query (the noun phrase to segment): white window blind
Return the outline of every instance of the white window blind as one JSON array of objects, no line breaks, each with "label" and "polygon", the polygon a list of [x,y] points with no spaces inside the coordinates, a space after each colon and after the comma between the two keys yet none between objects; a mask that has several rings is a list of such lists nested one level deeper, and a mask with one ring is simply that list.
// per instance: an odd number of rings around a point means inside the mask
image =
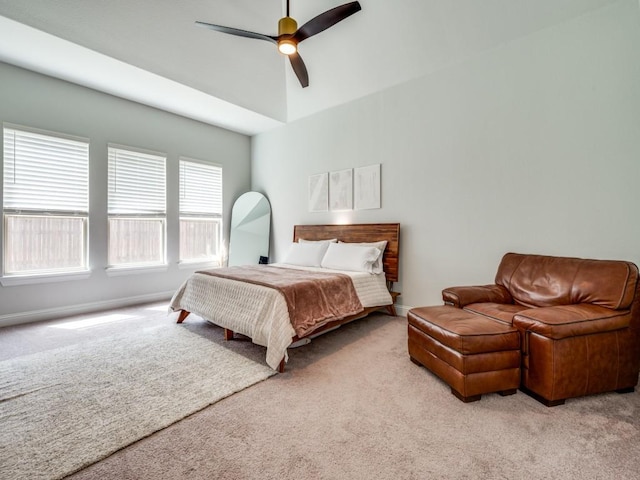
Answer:
[{"label": "white window blind", "polygon": [[166,211],[166,157],[160,155],[109,146],[108,153],[108,213],[112,215],[125,214],[154,215],[164,215]]},{"label": "white window blind", "polygon": [[87,270],[87,248],[89,141],[84,139],[6,125],[3,129],[3,212],[4,220],[3,275],[44,275]]},{"label": "white window blind", "polygon": [[4,210],[25,211],[52,211],[68,213],[88,213],[88,169],[89,145],[87,141],[58,136],[52,136],[39,133],[11,128],[4,128],[4,182],[3,205]]},{"label": "white window blind", "polygon": [[188,214],[216,216],[222,216],[222,168],[218,166],[182,159],[180,159],[180,214]]},{"label": "white window blind", "polygon": [[109,267],[135,267],[160,265],[165,263],[166,174],[166,157],[158,154],[109,145],[108,152],[108,204],[109,226]]},{"label": "white window blind", "polygon": [[220,262],[222,230],[222,167],[197,161],[180,158],[180,199],[179,203],[180,217],[180,260],[186,262]]}]

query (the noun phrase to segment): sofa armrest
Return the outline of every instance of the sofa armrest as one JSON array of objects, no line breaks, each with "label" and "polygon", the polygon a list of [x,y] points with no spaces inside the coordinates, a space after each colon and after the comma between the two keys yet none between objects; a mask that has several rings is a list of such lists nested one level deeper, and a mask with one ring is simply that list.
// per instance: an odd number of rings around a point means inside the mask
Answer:
[{"label": "sofa armrest", "polygon": [[629,327],[631,316],[630,310],[616,310],[591,304],[576,304],[529,309],[515,314],[513,318],[513,325],[523,332],[533,332],[552,339],[558,339],[606,332],[618,330]]},{"label": "sofa armrest", "polygon": [[442,292],[443,301],[447,304],[460,308],[473,303],[489,302],[494,303],[509,304],[513,303],[513,299],[507,289],[500,285],[494,285],[474,286],[461,286],[445,288]]}]

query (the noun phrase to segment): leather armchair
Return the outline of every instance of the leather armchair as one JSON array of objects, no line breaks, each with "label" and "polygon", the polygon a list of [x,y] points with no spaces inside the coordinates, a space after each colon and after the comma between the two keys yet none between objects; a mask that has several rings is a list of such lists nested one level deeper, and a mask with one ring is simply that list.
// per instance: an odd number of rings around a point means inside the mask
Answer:
[{"label": "leather armchair", "polygon": [[638,268],[632,262],[557,257],[508,253],[503,258],[496,274],[495,284],[473,287],[454,287],[443,290],[443,302],[473,313],[515,326],[520,331],[522,362],[521,389],[549,406],[561,404],[568,398],[610,391],[632,392],[637,384],[640,367],[640,287]]}]

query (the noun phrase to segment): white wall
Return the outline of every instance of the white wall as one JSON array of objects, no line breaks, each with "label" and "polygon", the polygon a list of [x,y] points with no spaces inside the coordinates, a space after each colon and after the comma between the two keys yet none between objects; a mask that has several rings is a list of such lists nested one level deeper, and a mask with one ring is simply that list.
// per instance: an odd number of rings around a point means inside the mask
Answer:
[{"label": "white wall", "polygon": [[[90,187],[89,258],[92,272],[89,280],[18,286],[0,286],[0,325],[34,320],[103,307],[109,307],[169,297],[193,270],[178,268],[178,159],[180,155],[214,162],[223,166],[223,180],[225,240],[228,236],[230,211],[234,200],[250,188],[250,141],[249,137],[184,118],[5,64],[0,62],[0,121],[90,138]],[[107,254],[107,146],[109,142],[163,152],[168,155],[167,217],[168,225],[168,271],[164,273],[151,273],[112,277],[106,276]]]},{"label": "white wall", "polygon": [[[292,226],[297,223],[401,222],[400,302],[406,307],[441,303],[440,289],[452,285],[492,283],[501,256],[508,251],[630,260],[640,264],[640,61],[640,18],[637,0],[625,0],[501,46],[457,65],[382,92],[315,115],[252,138],[252,188],[266,193],[273,209],[273,235],[272,258],[280,260],[292,238]],[[329,214],[307,212],[307,179],[310,174],[378,163],[382,163],[382,209]]]}]

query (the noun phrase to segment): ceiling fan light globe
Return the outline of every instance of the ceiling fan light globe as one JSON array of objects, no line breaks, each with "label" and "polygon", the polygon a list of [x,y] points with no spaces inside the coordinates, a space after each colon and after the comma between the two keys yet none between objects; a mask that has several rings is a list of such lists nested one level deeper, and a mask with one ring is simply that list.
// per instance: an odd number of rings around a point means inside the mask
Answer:
[{"label": "ceiling fan light globe", "polygon": [[283,39],[285,40],[280,40],[278,43],[278,50],[283,54],[287,55],[291,55],[297,52],[297,47],[296,42],[290,39]]}]

